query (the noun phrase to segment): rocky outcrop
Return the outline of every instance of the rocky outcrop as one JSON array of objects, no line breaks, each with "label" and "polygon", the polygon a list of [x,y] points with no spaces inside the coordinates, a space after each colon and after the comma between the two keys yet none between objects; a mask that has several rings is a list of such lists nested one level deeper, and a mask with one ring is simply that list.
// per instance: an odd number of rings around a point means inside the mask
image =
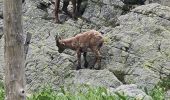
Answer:
[{"label": "rocky outcrop", "polygon": [[169,65],[169,49],[168,49],[170,44],[168,43],[169,39],[170,31],[168,27],[170,26],[169,15],[170,8],[165,6],[162,6],[158,4],[148,4],[150,5],[146,5],[138,7],[134,9],[129,13],[120,17],[119,18],[120,22],[120,26],[115,27],[114,29],[107,33],[107,37],[111,37],[109,38],[111,42],[109,42],[108,47],[110,47],[109,52],[110,56],[112,54],[110,61],[110,66],[108,63],[108,68],[120,77],[119,72],[123,73],[121,79],[124,79],[125,83],[134,83],[138,85],[139,86],[151,88],[152,87],[159,82],[161,76],[162,77],[167,77],[166,74],[167,76],[170,72]]},{"label": "rocky outcrop", "polygon": [[123,12],[122,7],[123,9],[124,3],[120,0],[88,0],[88,5],[85,11],[85,12],[82,17],[94,24],[100,26],[115,26],[117,21],[117,19]]},{"label": "rocky outcrop", "polygon": [[[119,0],[89,0],[87,8],[82,17],[84,18],[75,21],[70,18],[62,13],[59,17],[63,17],[63,24],[55,24],[53,20],[49,18],[52,17],[52,9],[48,7],[45,11],[36,7],[42,0],[26,0],[24,4],[23,15],[24,25],[24,32],[27,33],[27,32],[32,33],[32,37],[26,62],[26,68],[27,90],[35,90],[42,86],[42,84],[49,84],[56,88],[60,85],[71,83],[87,83],[104,86],[116,88],[124,83],[125,84],[135,84],[140,87],[146,87],[151,90],[162,78],[167,77],[170,73],[170,42],[169,44],[170,36],[170,8],[167,6],[162,6],[159,4],[151,4],[140,6],[132,10],[128,14],[122,15],[124,3]],[[61,54],[58,53],[58,49],[55,44],[54,36],[58,34],[63,38],[74,36],[74,35],[84,31],[90,30],[91,29],[95,29],[104,32],[105,42],[104,46],[101,48],[102,58],[102,69],[97,71],[96,70],[84,69],[78,71],[74,70],[77,63],[76,53],[74,51],[68,50]],[[3,78],[3,68],[4,64],[3,55],[3,37],[0,40],[0,78]],[[88,52],[88,61],[91,67],[94,62],[94,55]]]},{"label": "rocky outcrop", "polygon": [[170,97],[170,90],[168,91],[167,91],[165,96],[166,100],[168,100]]},{"label": "rocky outcrop", "polygon": [[137,85],[133,84],[129,84],[131,85],[122,85],[116,88],[115,91],[116,92],[122,94],[124,94],[126,96],[133,97],[138,100],[143,100],[141,99],[146,100],[153,100],[152,97],[149,96],[144,92],[140,89],[138,89]]},{"label": "rocky outcrop", "polygon": [[95,70],[85,69],[81,69],[83,70],[75,71],[71,71],[73,72],[69,75],[73,77],[68,77],[65,79],[65,83],[68,84],[88,84],[94,86],[110,87],[115,88],[123,84],[121,83],[123,82],[121,82],[115,77],[113,73],[112,73],[108,70],[104,69],[106,70]]},{"label": "rocky outcrop", "polygon": [[165,6],[170,6],[170,1],[168,0],[146,0],[145,4],[152,3],[158,3]]}]

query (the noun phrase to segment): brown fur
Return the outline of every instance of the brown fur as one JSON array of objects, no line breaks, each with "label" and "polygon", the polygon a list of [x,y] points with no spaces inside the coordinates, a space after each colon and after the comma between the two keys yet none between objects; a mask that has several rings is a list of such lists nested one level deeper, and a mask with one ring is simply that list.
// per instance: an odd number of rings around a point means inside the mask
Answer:
[{"label": "brown fur", "polygon": [[83,53],[84,58],[85,62],[84,66],[87,67],[88,65],[86,58],[86,55],[89,50],[90,50],[94,53],[96,57],[95,64],[98,63],[98,68],[96,69],[100,69],[101,67],[101,61],[100,48],[102,47],[104,40],[102,34],[100,32],[93,30],[92,30],[78,34],[75,36],[70,38],[64,39],[60,39],[57,37],[55,38],[56,42],[56,45],[58,48],[59,53],[61,53],[66,49],[68,48],[76,51],[77,53],[78,62],[78,66],[77,69],[80,69],[81,67],[81,53]]}]

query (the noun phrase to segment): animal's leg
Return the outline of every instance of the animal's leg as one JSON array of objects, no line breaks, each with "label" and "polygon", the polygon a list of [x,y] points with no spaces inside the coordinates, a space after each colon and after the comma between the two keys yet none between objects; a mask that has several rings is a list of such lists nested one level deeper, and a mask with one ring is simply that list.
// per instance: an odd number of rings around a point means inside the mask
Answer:
[{"label": "animal's leg", "polygon": [[55,0],[55,6],[54,10],[55,16],[55,23],[60,23],[58,16],[60,3],[60,0]]},{"label": "animal's leg", "polygon": [[82,0],[77,0],[77,4],[76,11],[76,16],[80,16],[80,8]]},{"label": "animal's leg", "polygon": [[[100,53],[98,49],[93,49],[93,51],[95,55],[96,59],[95,60],[94,68],[98,70],[101,69],[101,57]],[[97,62],[98,66],[97,69],[95,66]]]},{"label": "animal's leg", "polygon": [[81,69],[81,53],[79,49],[77,52],[78,64],[78,65],[76,69],[77,70]]},{"label": "animal's leg", "polygon": [[84,61],[84,67],[87,68],[88,67],[88,63],[86,58],[87,52],[84,52],[83,55],[85,63]]},{"label": "animal's leg", "polygon": [[72,2],[73,7],[72,18],[75,19],[76,19],[76,0],[71,0]]},{"label": "animal's leg", "polygon": [[69,0],[63,0],[63,5],[62,9],[67,15],[68,13],[68,12],[67,8],[69,4]]}]

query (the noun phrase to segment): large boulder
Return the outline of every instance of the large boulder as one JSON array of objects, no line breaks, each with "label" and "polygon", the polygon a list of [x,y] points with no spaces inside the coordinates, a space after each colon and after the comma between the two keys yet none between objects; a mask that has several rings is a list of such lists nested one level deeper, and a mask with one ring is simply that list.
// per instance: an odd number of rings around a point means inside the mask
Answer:
[{"label": "large boulder", "polygon": [[170,1],[168,0],[146,0],[145,4],[152,3],[158,3],[162,5],[169,6],[170,6]]},{"label": "large boulder", "polygon": [[115,88],[123,84],[122,83],[122,82],[119,81],[115,76],[115,75],[108,70],[104,69],[106,70],[95,70],[85,69],[81,69],[83,70],[76,71],[72,71],[71,75],[69,75],[73,77],[68,77],[65,79],[65,83],[68,84],[88,84],[94,86],[110,87]]},{"label": "large boulder", "polygon": [[167,100],[170,98],[170,91],[169,89],[166,93],[165,97],[166,99]]},{"label": "large boulder", "polygon": [[137,100],[143,100],[141,99],[146,100],[153,100],[152,97],[148,96],[147,94],[137,87],[138,86],[134,84],[130,84],[128,85],[122,85],[116,88],[115,91],[116,92],[122,94],[124,94],[126,96],[132,97],[136,99]]},{"label": "large boulder", "polygon": [[[26,68],[27,90],[36,90],[44,84],[49,84],[56,88],[61,85],[69,83],[99,83],[95,85],[117,87],[123,83],[125,84],[129,83],[129,84],[133,83],[140,87],[146,87],[151,89],[160,81],[160,77],[167,77],[170,72],[169,64],[170,66],[170,42],[169,44],[170,36],[170,8],[166,6],[162,6],[159,4],[152,4],[140,6],[132,10],[128,14],[122,15],[123,11],[122,8],[125,4],[119,0],[89,0],[87,8],[83,15],[83,19],[79,19],[75,21],[68,17],[63,24],[55,24],[54,20],[48,19],[44,19],[44,15],[52,13],[49,7],[46,12],[36,6],[42,1],[40,0],[26,0],[23,7],[24,32],[27,33],[27,32],[32,33],[32,37],[26,62]],[[74,36],[74,35],[84,31],[90,30],[91,29],[95,29],[104,32],[105,42],[104,46],[101,48],[102,58],[102,70],[97,71],[93,70],[85,70],[83,69],[78,71],[74,70],[77,63],[76,52],[71,50],[67,50],[60,54],[56,46],[54,36],[58,34],[63,38]],[[4,42],[2,37],[0,40],[0,78],[3,78],[3,72],[4,60],[3,52]],[[90,67],[94,62],[94,55],[88,52],[88,60],[90,63]]]},{"label": "large boulder", "polygon": [[137,86],[152,88],[160,81],[160,76],[163,77],[168,77],[167,74],[168,76],[170,72],[169,63],[170,59],[169,58],[170,48],[169,50],[170,44],[169,42],[170,38],[170,20],[169,22],[170,16],[170,8],[166,6],[162,6],[159,4],[148,4],[150,5],[146,5],[140,6],[134,9],[129,13],[125,15],[119,17],[120,25],[109,31],[106,36],[109,37],[110,42],[108,42],[108,47],[110,48],[108,52],[109,54],[107,55],[112,55],[108,60],[111,62],[107,65],[109,69],[115,73],[115,75],[121,78],[117,78],[120,79],[124,81],[124,83],[133,83],[139,85]]},{"label": "large boulder", "polygon": [[123,12],[122,7],[123,9],[124,3],[120,0],[88,0],[88,4],[86,9],[82,17],[91,22],[92,23],[93,23],[99,26],[115,26],[117,21],[117,19]]}]

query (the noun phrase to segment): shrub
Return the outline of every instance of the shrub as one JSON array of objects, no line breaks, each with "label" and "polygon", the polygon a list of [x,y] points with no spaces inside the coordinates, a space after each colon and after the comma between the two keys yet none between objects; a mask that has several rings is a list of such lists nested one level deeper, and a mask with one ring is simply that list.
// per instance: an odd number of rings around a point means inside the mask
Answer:
[{"label": "shrub", "polygon": [[149,94],[153,99],[154,100],[165,100],[165,90],[159,86],[155,86],[155,87],[152,91],[151,90]]},{"label": "shrub", "polygon": [[160,82],[158,84],[160,87],[165,89],[165,91],[169,90],[170,88],[170,78],[168,77],[164,77],[166,78],[162,78]]},{"label": "shrub", "polygon": [[34,94],[26,100],[134,100],[136,99],[131,97],[125,96],[122,94],[117,93],[115,94],[112,92],[111,92],[105,88],[103,87],[93,87],[86,85],[82,85],[84,86],[80,86],[76,91],[72,92],[71,92],[68,90],[67,90],[63,87],[60,88],[60,91],[56,92],[50,88],[44,88],[39,92]]},{"label": "shrub", "polygon": [[[122,93],[114,93],[110,91],[103,87],[94,87],[87,85],[81,85],[81,86],[74,89],[74,91],[70,91],[72,90],[68,88],[66,89],[64,86],[60,87],[60,90],[56,91],[54,90],[49,86],[47,86],[41,89],[37,92],[32,94],[31,96],[27,97],[27,100],[137,100],[137,99],[132,97],[126,96]],[[164,100],[165,90],[165,89],[159,86],[155,86],[155,88],[151,91],[147,92],[147,91],[145,92],[153,98],[153,100]],[[4,87],[2,82],[0,82],[0,100],[4,100],[5,96]]]},{"label": "shrub", "polygon": [[0,100],[4,100],[5,98],[4,86],[2,81],[0,81]]}]

